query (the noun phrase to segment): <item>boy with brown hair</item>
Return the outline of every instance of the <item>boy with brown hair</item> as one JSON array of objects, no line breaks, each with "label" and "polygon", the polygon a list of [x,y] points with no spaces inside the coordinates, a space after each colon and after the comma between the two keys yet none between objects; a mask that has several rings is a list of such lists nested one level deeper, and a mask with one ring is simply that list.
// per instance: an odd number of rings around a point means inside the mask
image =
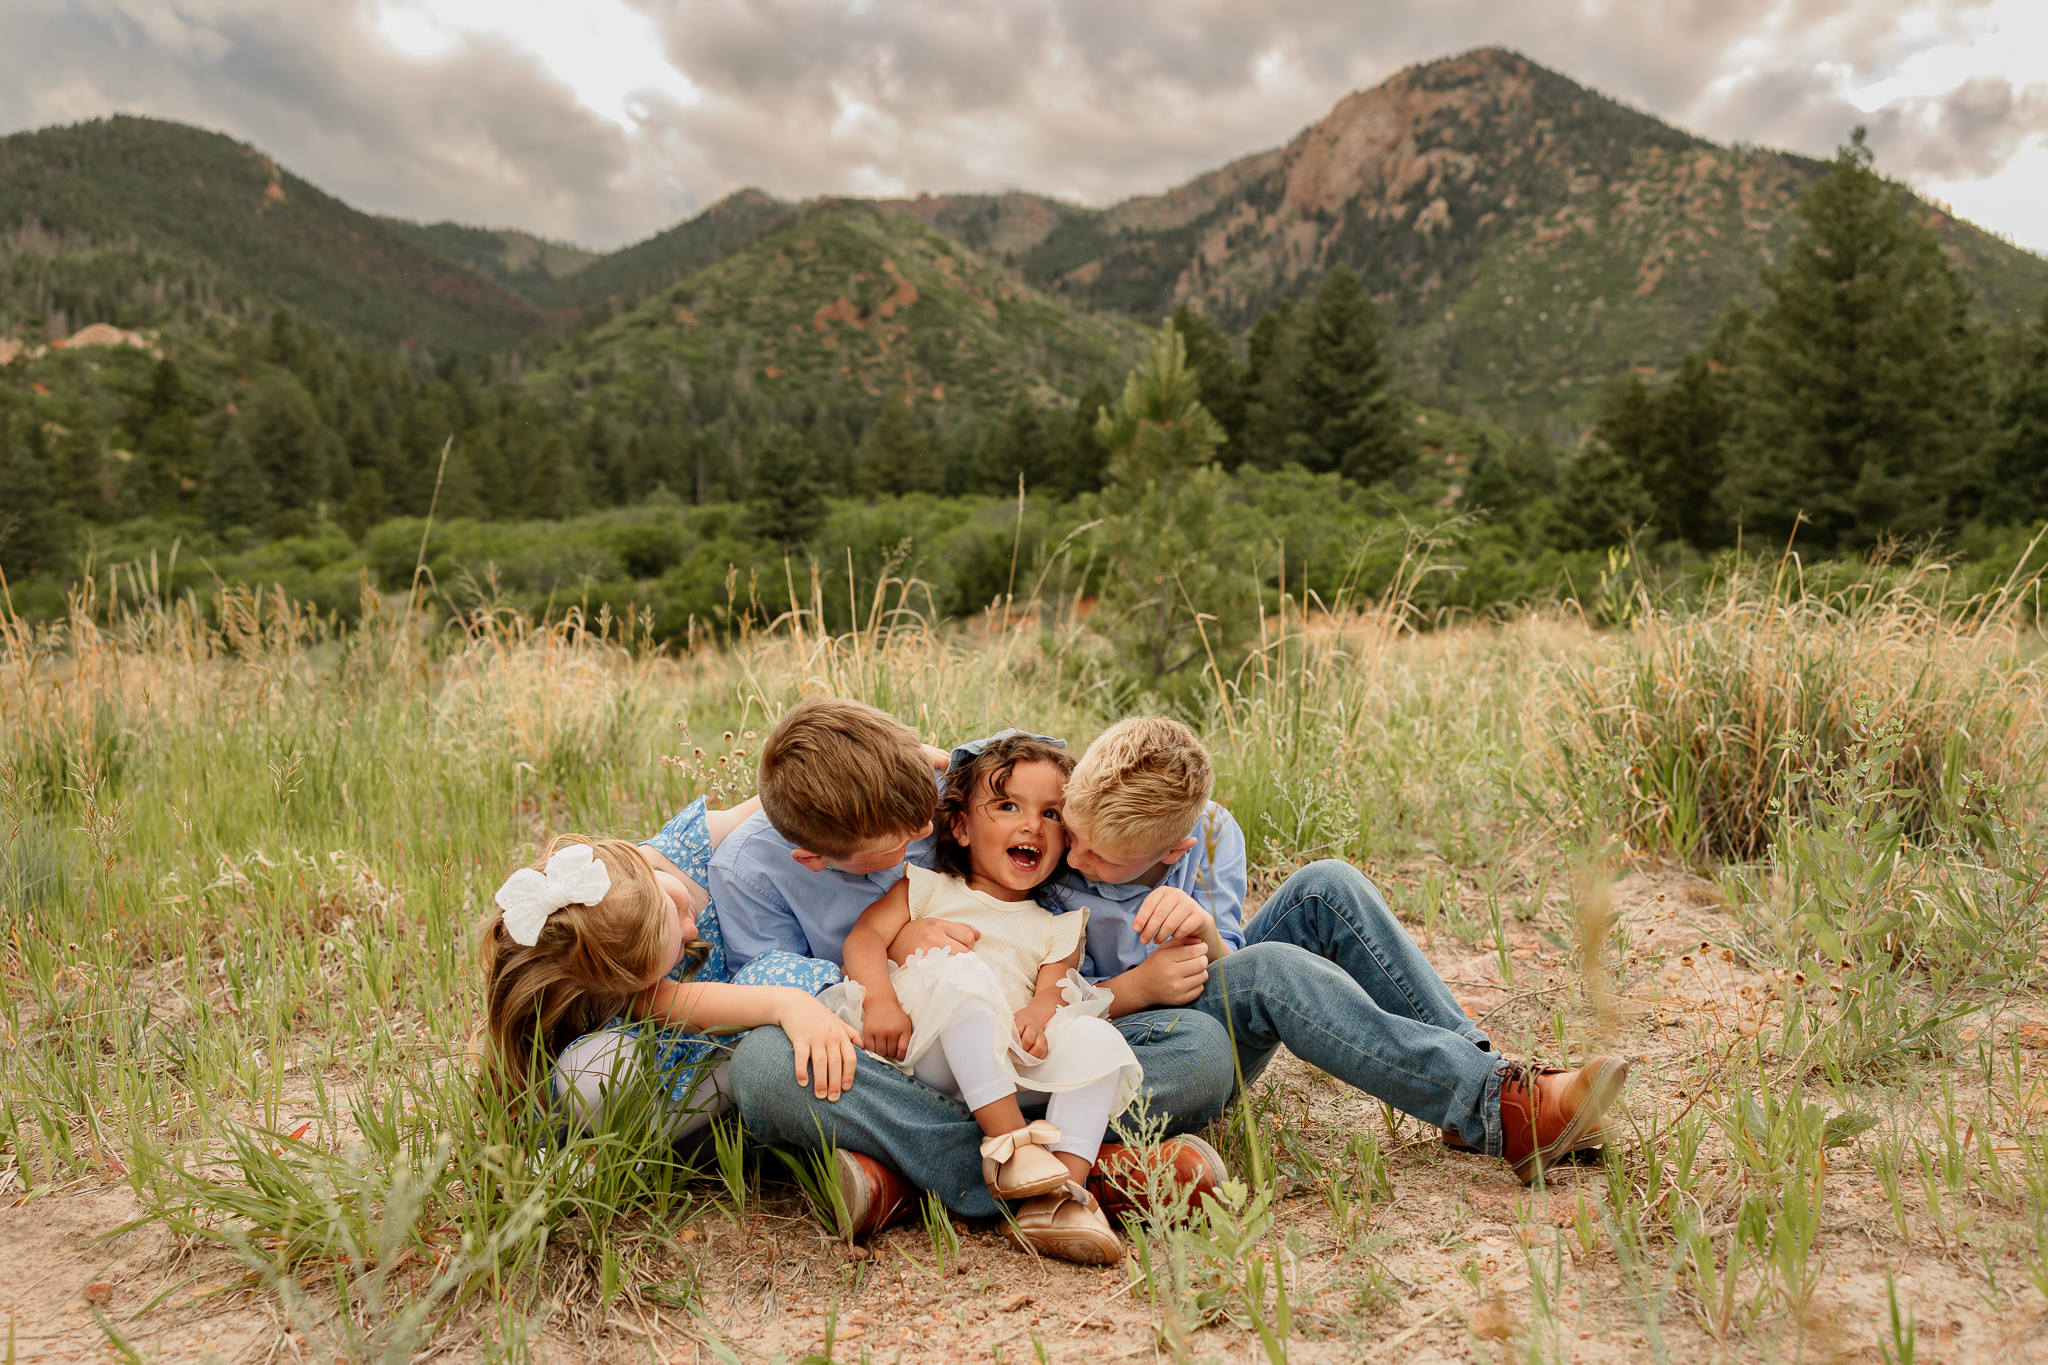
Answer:
[{"label": "boy with brown hair", "polygon": [[1543,1165],[1600,1143],[1601,1115],[1627,1080],[1627,1060],[1597,1056],[1573,1071],[1538,1069],[1499,1058],[1366,877],[1345,862],[1326,859],[1297,871],[1245,928],[1240,921],[1245,888],[1242,833],[1223,808],[1210,800],[1214,772],[1206,749],[1188,727],[1164,717],[1135,717],[1114,725],[1092,743],[1067,784],[1065,814],[1072,900],[1091,909],[1085,974],[1133,1006],[1190,1006],[1226,1025],[1245,1084],[1256,1078],[1282,1044],[1311,1064],[1444,1131],[1446,1144],[1504,1157],[1527,1184]]},{"label": "boy with brown hair", "polygon": [[[796,704],[775,726],[760,752],[762,809],[721,842],[710,864],[712,900],[731,972],[753,984],[796,984],[815,993],[842,979],[844,941],[862,913],[901,880],[906,861],[931,867],[937,768],[990,742],[981,740],[949,755],[924,745],[910,729],[878,709],[845,699],[813,697]],[[837,1101],[828,1103],[797,1083],[794,1053],[780,1029],[753,1029],[735,1048],[730,1077],[749,1131],[772,1142],[806,1149],[832,1143],[856,1232],[876,1229],[907,1204],[908,1191],[888,1162],[964,1216],[990,1216],[999,1211],[982,1179],[979,1124],[963,1106],[886,1066],[866,1066]],[[1232,1083],[1227,1039],[1214,1019],[1192,1011],[1156,1010],[1147,1018],[1118,1024],[1143,1066],[1149,1103],[1181,1120],[1175,1127],[1199,1127],[1220,1112]],[[1197,1139],[1185,1139],[1165,1157],[1200,1185],[1223,1179],[1221,1161]],[[940,935],[972,947],[974,930],[942,924]]]}]

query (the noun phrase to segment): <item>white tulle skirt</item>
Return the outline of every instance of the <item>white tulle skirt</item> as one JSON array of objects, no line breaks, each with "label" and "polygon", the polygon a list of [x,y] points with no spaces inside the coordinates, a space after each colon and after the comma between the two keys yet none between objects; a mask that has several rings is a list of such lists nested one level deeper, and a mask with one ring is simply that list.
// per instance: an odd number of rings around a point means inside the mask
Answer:
[{"label": "white tulle skirt", "polygon": [[[1073,970],[1062,983],[1063,1004],[1046,1024],[1047,1056],[1039,1060],[1023,1050],[1016,1042],[1013,1007],[994,967],[980,955],[933,948],[914,954],[900,966],[891,966],[891,984],[914,1029],[904,1059],[877,1058],[910,1075],[919,1059],[939,1045],[940,1035],[966,1012],[986,1013],[995,1021],[993,1062],[1020,1090],[1051,1094],[1080,1089],[1112,1075],[1120,1077],[1112,1116],[1126,1108],[1139,1094],[1144,1072],[1128,1042],[1106,1016],[1113,1001],[1113,993],[1088,984]],[[860,983],[849,980],[827,989],[818,998],[855,1027],[863,1027],[862,1008],[865,992]]]}]

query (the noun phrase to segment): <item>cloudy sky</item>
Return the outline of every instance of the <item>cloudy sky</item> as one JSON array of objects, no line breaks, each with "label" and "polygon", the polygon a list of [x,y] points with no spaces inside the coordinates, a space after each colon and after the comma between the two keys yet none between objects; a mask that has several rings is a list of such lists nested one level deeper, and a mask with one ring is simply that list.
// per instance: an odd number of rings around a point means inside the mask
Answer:
[{"label": "cloudy sky", "polygon": [[1233,157],[1282,143],[1352,89],[1374,85],[1406,64],[1497,43],[1707,136],[1828,154],[1857,121],[1868,123],[1881,168],[2034,250],[2048,253],[2048,4],[2040,0],[1302,0],[504,0],[0,0],[0,132],[127,111],[184,120],[254,142],[300,174],[364,209],[514,226],[602,248],[638,239],[748,183],[784,196],[1022,187],[1099,205],[1171,186]]}]

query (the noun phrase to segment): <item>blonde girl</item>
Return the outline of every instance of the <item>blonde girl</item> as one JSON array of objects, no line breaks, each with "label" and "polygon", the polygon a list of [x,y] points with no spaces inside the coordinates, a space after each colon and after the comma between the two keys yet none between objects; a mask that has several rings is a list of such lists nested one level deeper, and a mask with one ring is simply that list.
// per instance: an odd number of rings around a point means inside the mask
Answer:
[{"label": "blonde girl", "polygon": [[725,1045],[709,1035],[771,1024],[781,1027],[794,1044],[797,1082],[833,1101],[852,1083],[859,1036],[806,990],[794,985],[736,984],[724,979],[723,954],[703,871],[712,849],[756,804],[714,813],[695,801],[646,846],[569,834],[555,839],[538,864],[515,871],[498,891],[481,940],[486,1015],[482,1049],[485,1071],[509,1100],[540,1092],[556,1114],[595,1128],[627,1093],[638,1069],[651,1066],[661,1087],[657,1120],[673,1140],[699,1129],[730,1105]]}]

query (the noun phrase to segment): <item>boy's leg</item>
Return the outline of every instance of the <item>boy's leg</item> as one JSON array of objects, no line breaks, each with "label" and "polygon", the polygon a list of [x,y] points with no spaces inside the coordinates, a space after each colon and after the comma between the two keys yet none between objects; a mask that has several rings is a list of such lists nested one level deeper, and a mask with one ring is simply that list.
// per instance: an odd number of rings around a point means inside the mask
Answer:
[{"label": "boy's leg", "polygon": [[1381,1010],[1455,1032],[1484,1048],[1490,1043],[1388,907],[1375,886],[1353,866],[1338,860],[1321,860],[1297,871],[1247,925],[1247,943],[1281,942],[1294,944],[1339,965]]},{"label": "boy's leg", "polygon": [[[823,1101],[796,1083],[792,1048],[780,1028],[764,1027],[751,1030],[736,1047],[730,1078],[748,1130],[765,1141],[797,1149],[817,1149],[821,1138],[886,1162],[922,1188],[936,1192],[951,1210],[964,1216],[995,1216],[997,1209],[982,1180],[979,1146],[984,1135],[969,1109],[864,1056],[852,1086],[835,1102]],[[1150,1010],[1115,1021],[1145,1068],[1145,1088],[1151,1113],[1167,1115],[1172,1134],[1200,1128],[1220,1114],[1232,1090],[1233,1072],[1227,1035],[1215,1019],[1195,1010]]]},{"label": "boy's leg", "polygon": [[1297,945],[1278,941],[1253,944],[1211,965],[1208,983],[1195,1006],[1226,1026],[1235,1043],[1244,1083],[1250,1085],[1282,1044],[1305,1061],[1429,1124],[1459,1131],[1470,1145],[1497,1156],[1502,1150],[1500,1110],[1503,1058],[1476,1048],[1466,1036],[1382,1007],[1341,965]]}]

